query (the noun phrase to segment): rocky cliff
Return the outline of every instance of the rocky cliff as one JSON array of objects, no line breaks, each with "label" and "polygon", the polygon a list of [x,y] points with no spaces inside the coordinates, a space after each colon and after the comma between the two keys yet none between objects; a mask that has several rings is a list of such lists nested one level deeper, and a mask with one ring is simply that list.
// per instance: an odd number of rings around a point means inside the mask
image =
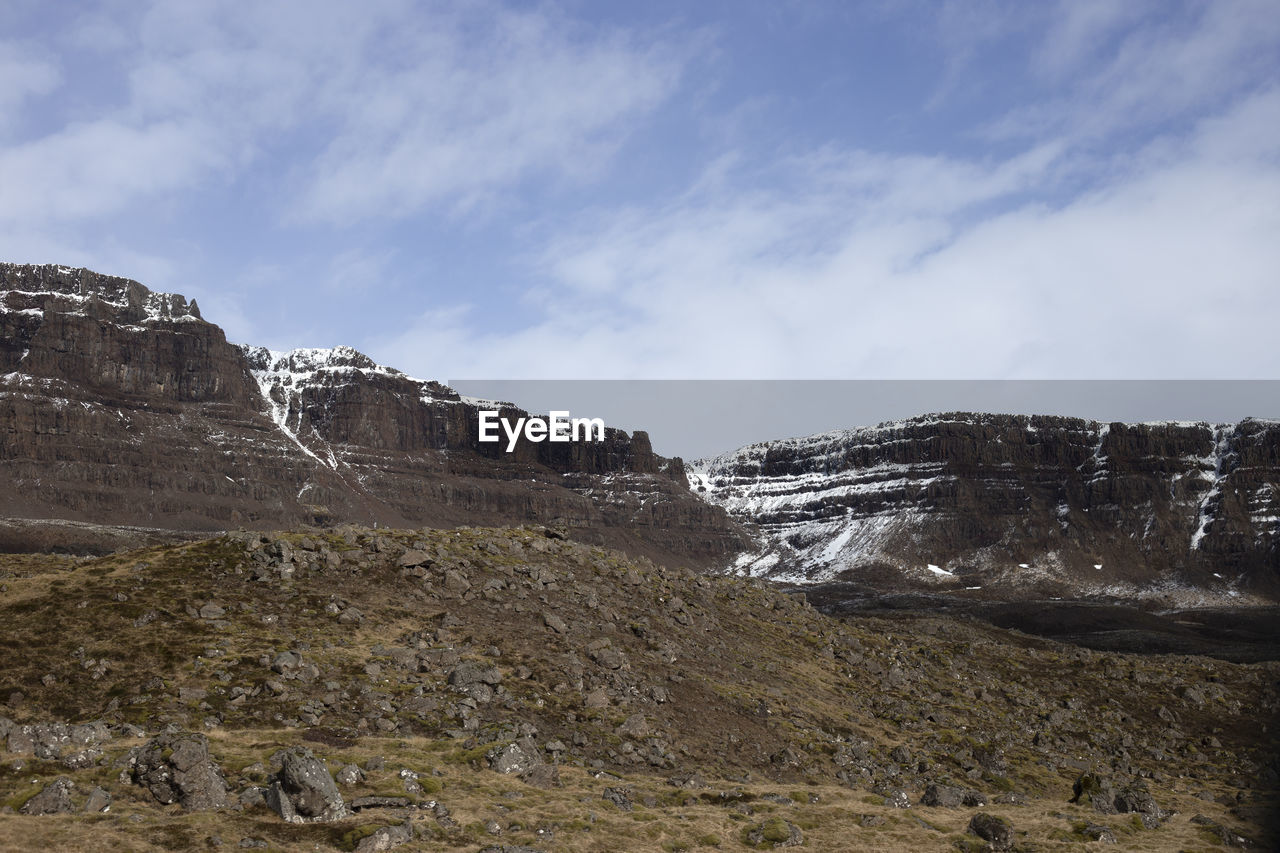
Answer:
[{"label": "rocky cliff", "polygon": [[[183,296],[153,293],[137,282],[64,266],[0,265],[0,515],[200,530],[344,522],[404,526],[543,522],[574,527],[580,538],[667,560],[707,565],[737,551],[745,541],[725,513],[690,494],[681,463],[654,455],[646,433],[608,430],[605,442],[523,443],[507,454],[504,445],[478,442],[477,405],[438,383],[416,380],[346,347],[278,352],[233,344]],[[497,404],[506,418],[527,414],[507,404]]]},{"label": "rocky cliff", "polygon": [[1051,594],[1156,595],[1178,597],[1183,589],[1225,601],[1254,593],[1275,594],[1280,574],[1280,421],[1247,420],[1230,426],[1201,423],[1106,424],[1076,419],[954,413],[754,445],[689,467],[695,490],[760,531],[762,547],[739,558],[736,568],[755,574],[801,581],[854,580],[877,586],[906,584],[963,589],[994,585]]}]

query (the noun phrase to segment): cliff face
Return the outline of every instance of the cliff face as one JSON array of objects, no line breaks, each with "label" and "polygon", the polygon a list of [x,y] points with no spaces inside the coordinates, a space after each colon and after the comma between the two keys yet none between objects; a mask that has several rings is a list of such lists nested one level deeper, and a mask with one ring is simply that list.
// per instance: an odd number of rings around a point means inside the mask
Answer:
[{"label": "cliff face", "polygon": [[[658,558],[703,566],[725,558],[745,544],[736,524],[689,492],[680,461],[656,457],[645,434],[608,430],[605,442],[521,443],[508,455],[504,444],[478,442],[478,404],[437,383],[413,379],[346,347],[278,353],[234,345],[181,296],[153,293],[136,282],[66,267],[0,265],[0,515],[201,530],[344,522],[403,526],[553,522],[576,528],[575,536]],[[502,414],[510,419],[527,414],[504,403]]]},{"label": "cliff face", "polygon": [[1104,424],[1076,419],[958,413],[930,416],[868,428],[758,444],[690,466],[695,489],[739,519],[759,526],[763,547],[740,558],[736,567],[754,573],[814,582],[842,578],[880,585],[897,581],[956,587],[998,584],[1074,594],[1118,594],[1187,587],[1216,591],[1223,599],[1249,591],[1275,591],[1280,570],[1280,422],[1251,420],[1221,427],[1202,423]]}]

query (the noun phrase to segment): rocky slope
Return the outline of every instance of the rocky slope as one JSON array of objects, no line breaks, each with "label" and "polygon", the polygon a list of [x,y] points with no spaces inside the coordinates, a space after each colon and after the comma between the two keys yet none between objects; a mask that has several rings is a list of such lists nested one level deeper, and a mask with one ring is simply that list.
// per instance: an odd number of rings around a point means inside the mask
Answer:
[{"label": "rocky slope", "polygon": [[[651,556],[709,564],[737,551],[745,540],[722,511],[690,495],[681,462],[656,456],[645,433],[609,430],[605,442],[521,443],[508,455],[503,445],[478,442],[477,405],[440,384],[413,379],[345,347],[280,353],[232,344],[182,296],[153,293],[136,282],[66,267],[0,265],[0,516],[200,530],[356,521],[386,525],[552,522],[576,528],[579,536]],[[503,416],[514,418],[526,413],[502,404]]]},{"label": "rocky slope", "polygon": [[877,586],[991,587],[1049,595],[1163,596],[1183,599],[1182,603],[1275,595],[1280,589],[1280,421],[1247,420],[1230,426],[1199,423],[1105,424],[1077,419],[952,413],[751,446],[689,466],[695,490],[760,531],[761,548],[743,555],[735,566],[751,574],[805,582],[845,579]]},{"label": "rocky slope", "polygon": [[91,559],[0,554],[0,731],[0,850],[178,850],[241,846],[284,850],[645,851],[770,849],[784,843],[816,850],[1073,850],[1090,841],[1112,839],[1133,850],[1216,849],[1223,843],[1273,850],[1278,769],[1274,723],[1280,704],[1277,663],[1233,664],[1206,658],[1102,654],[965,622],[934,617],[833,619],[758,579],[700,576],[559,537],[554,529],[494,529],[248,533]]}]

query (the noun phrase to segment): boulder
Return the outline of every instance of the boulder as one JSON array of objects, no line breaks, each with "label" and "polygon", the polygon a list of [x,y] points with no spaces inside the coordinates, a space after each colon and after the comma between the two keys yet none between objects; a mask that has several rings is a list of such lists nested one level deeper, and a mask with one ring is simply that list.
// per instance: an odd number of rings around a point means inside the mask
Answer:
[{"label": "boulder", "polygon": [[627,663],[625,655],[619,650],[610,645],[593,646],[589,647],[587,653],[589,658],[596,663],[608,669],[615,670],[623,668]]},{"label": "boulder", "polygon": [[198,612],[201,619],[210,620],[222,619],[226,613],[225,609],[214,602],[208,602],[200,608]]},{"label": "boulder", "polygon": [[70,793],[74,786],[73,782],[67,777],[58,777],[39,792],[24,803],[19,810],[22,814],[35,816],[53,814],[68,813],[73,810],[71,802]]},{"label": "boulder", "polygon": [[450,674],[448,679],[449,685],[465,688],[477,684],[483,684],[492,686],[500,683],[502,679],[501,673],[495,666],[476,661],[463,661],[456,666]]},{"label": "boulder", "polygon": [[515,742],[491,750],[487,756],[490,767],[497,773],[506,774],[525,774],[543,761],[535,745],[528,739],[523,738]]},{"label": "boulder", "polygon": [[432,557],[424,551],[415,549],[406,551],[398,560],[398,566],[405,568],[410,568],[432,563]]},{"label": "boulder", "polygon": [[905,790],[898,788],[881,788],[875,792],[884,797],[884,805],[893,808],[905,809],[910,808],[910,802],[909,797]]},{"label": "boulder", "polygon": [[339,784],[346,786],[354,785],[363,781],[365,777],[364,773],[357,765],[351,764],[346,764],[335,775],[335,781]]},{"label": "boulder", "polygon": [[1069,802],[1093,805],[1094,810],[1102,813],[1113,814],[1117,811],[1114,804],[1115,793],[1112,783],[1104,777],[1092,772],[1084,772],[1073,782],[1073,796]]},{"label": "boulder", "polygon": [[77,763],[84,764],[83,758],[87,755],[89,764],[102,754],[96,750],[97,745],[110,740],[111,734],[102,722],[72,725],[56,722],[50,722],[19,725],[6,719],[0,727],[0,739],[7,740],[7,751],[21,755],[31,755],[42,760],[63,760],[74,769]]},{"label": "boulder", "polygon": [[162,804],[179,803],[185,810],[192,811],[222,808],[227,804],[226,784],[220,770],[209,755],[207,738],[201,734],[159,735],[137,750],[132,759],[133,766],[131,776],[134,783],[144,786]]},{"label": "boulder", "polygon": [[945,785],[929,784],[920,799],[920,804],[924,806],[950,808],[960,808],[963,802],[964,793],[961,789]]},{"label": "boulder", "polygon": [[1116,811],[1120,813],[1133,813],[1139,815],[1145,827],[1149,829],[1157,826],[1169,815],[1166,811],[1159,807],[1143,783],[1139,780],[1135,780],[1116,793],[1112,802]]},{"label": "boulder", "polygon": [[1105,844],[1117,844],[1117,839],[1113,831],[1105,825],[1087,824],[1082,832],[1085,838],[1091,841],[1095,841]]},{"label": "boulder", "polygon": [[90,793],[83,808],[84,813],[104,813],[109,811],[112,803],[112,798],[109,792],[100,786],[94,788]]},{"label": "boulder", "polygon": [[411,820],[407,819],[400,825],[381,827],[359,841],[355,848],[355,853],[380,853],[409,842],[413,840],[413,829]]},{"label": "boulder", "polygon": [[633,811],[632,794],[632,789],[625,787],[606,787],[603,792],[601,799],[611,803],[623,811]]},{"label": "boulder", "polygon": [[413,802],[406,797],[384,796],[366,796],[353,799],[349,804],[349,808],[355,813],[365,809],[384,808],[408,808]]},{"label": "boulder", "polygon": [[537,764],[521,774],[520,778],[524,783],[536,788],[547,789],[561,787],[559,770],[556,766],[549,764]]},{"label": "boulder", "polygon": [[627,718],[617,729],[617,734],[623,737],[634,739],[640,739],[646,737],[651,732],[644,714],[634,714]]},{"label": "boulder", "polygon": [[280,770],[266,796],[267,804],[287,821],[292,822],[339,820],[347,816],[347,808],[333,778],[323,763],[309,749],[294,747],[284,752]]},{"label": "boulder", "polygon": [[271,665],[271,669],[277,673],[284,675],[294,672],[302,665],[303,661],[302,656],[296,652],[292,651],[287,651],[277,654],[272,660]]},{"label": "boulder", "polygon": [[1229,829],[1220,823],[1203,815],[1197,814],[1190,819],[1190,823],[1197,825],[1205,832],[1215,836],[1222,845],[1229,848],[1249,848],[1255,846],[1250,840]]},{"label": "boulder", "polygon": [[972,817],[968,826],[968,832],[988,842],[993,851],[1006,851],[1011,849],[1013,844],[1013,834],[1012,827],[1008,820],[988,813],[979,812]]}]

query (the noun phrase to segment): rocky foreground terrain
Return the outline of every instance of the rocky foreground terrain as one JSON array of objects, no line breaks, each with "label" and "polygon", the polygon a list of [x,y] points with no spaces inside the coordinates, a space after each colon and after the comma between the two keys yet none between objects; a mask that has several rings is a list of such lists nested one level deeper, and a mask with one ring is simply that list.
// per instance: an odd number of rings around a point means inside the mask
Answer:
[{"label": "rocky foreground terrain", "polygon": [[41,554],[0,556],[0,850],[280,850],[653,851],[799,848],[818,850],[1074,850],[1109,844],[1124,850],[1276,849],[1278,663],[1232,664],[1208,658],[1097,653],[956,618],[859,616],[836,620],[761,580],[700,575],[566,538],[565,528],[528,527],[443,530],[307,529],[284,533],[244,532],[93,557]]}]

